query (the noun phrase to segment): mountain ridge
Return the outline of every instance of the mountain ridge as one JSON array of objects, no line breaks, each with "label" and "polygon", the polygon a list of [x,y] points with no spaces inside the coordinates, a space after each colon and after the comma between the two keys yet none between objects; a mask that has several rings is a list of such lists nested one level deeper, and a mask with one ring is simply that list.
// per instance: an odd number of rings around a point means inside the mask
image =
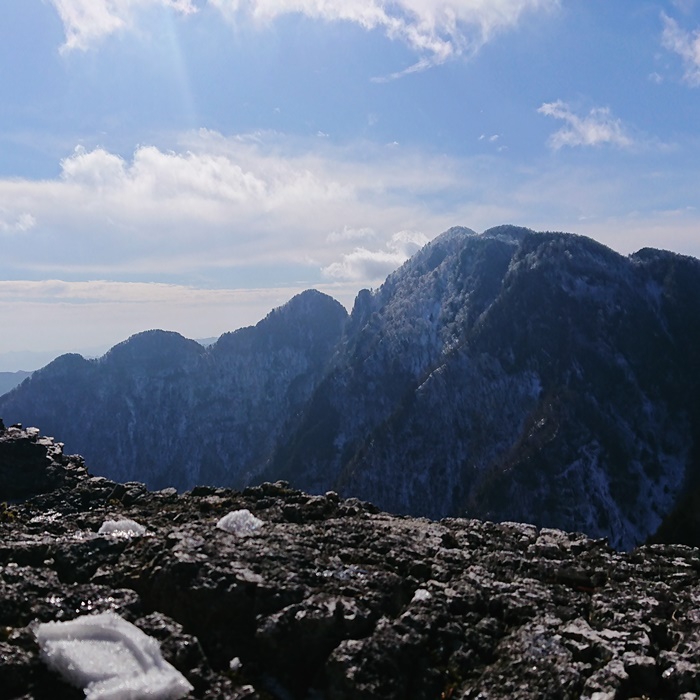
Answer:
[{"label": "mountain ridge", "polygon": [[[40,424],[104,471],[108,459],[132,465],[132,471],[106,471],[111,476],[185,488],[203,482],[233,486],[283,478],[306,491],[322,493],[330,488],[374,502],[386,510],[434,517],[457,515],[526,521],[608,537],[617,548],[629,548],[651,536],[676,506],[680,492],[700,475],[700,261],[647,248],[625,257],[584,236],[500,225],[481,234],[456,226],[437,237],[390,275],[378,289],[360,291],[350,314],[331,298],[311,289],[272,312],[256,326],[225,334],[209,348],[155,332],[128,340],[109,352],[130,353],[117,387],[105,385],[110,353],[86,366],[75,358],[42,372],[0,400],[0,411],[8,420]],[[105,443],[103,460],[87,441],[75,445],[73,432],[56,418],[70,415],[85,435],[84,417],[76,416],[71,381],[82,390],[90,411],[114,405],[92,441],[111,428],[124,439]],[[154,350],[138,361],[135,349],[162,342],[180,348],[167,362]],[[170,434],[155,447],[136,437],[147,425],[153,435]]]}]

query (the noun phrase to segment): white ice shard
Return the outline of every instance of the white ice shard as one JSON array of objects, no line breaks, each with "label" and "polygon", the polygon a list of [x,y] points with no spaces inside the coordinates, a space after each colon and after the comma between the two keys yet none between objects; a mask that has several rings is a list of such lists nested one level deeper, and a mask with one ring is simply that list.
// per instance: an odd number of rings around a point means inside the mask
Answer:
[{"label": "white ice shard", "polygon": [[158,642],[135,626],[114,613],[106,613],[84,616],[65,622],[50,622],[38,625],[36,635],[42,658],[49,667],[58,672],[70,683],[85,690],[86,700],[133,700],[137,698],[152,700],[176,700],[188,694],[193,688],[183,675],[162,658]]},{"label": "white ice shard", "polygon": [[249,534],[263,526],[264,522],[251,514],[249,510],[245,509],[239,509],[241,510],[231,511],[217,522],[216,527],[225,531],[239,536]]}]

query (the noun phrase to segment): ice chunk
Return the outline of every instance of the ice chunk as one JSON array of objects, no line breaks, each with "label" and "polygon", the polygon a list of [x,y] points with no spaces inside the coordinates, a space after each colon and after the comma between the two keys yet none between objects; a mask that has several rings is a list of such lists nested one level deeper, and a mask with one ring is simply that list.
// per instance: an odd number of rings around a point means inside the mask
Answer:
[{"label": "ice chunk", "polygon": [[243,535],[248,534],[258,529],[264,524],[263,521],[252,515],[248,509],[242,509],[241,510],[231,511],[217,522],[216,527],[230,533],[237,535]]},{"label": "ice chunk", "polygon": [[120,520],[108,520],[104,522],[98,531],[98,535],[112,535],[118,537],[128,537],[141,536],[146,534],[146,528],[135,521],[128,519],[122,519]]},{"label": "ice chunk", "polygon": [[68,622],[50,622],[38,625],[35,635],[41,649],[41,656],[48,666],[59,673],[70,683],[85,690],[86,700],[132,700],[136,698],[146,698],[154,700],[175,700],[188,694],[193,688],[183,675],[162,658],[158,642],[113,612],[84,616]]},{"label": "ice chunk", "polygon": [[415,592],[411,601],[412,603],[417,602],[425,601],[431,599],[432,597],[431,593],[427,589],[418,588]]}]

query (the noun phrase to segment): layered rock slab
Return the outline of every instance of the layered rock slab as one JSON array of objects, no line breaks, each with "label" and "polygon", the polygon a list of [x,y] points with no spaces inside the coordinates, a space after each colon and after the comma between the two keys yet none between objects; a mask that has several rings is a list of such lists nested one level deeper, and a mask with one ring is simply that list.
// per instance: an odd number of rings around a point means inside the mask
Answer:
[{"label": "layered rock slab", "polygon": [[[152,493],[136,482],[121,484],[87,474],[80,460],[65,456],[53,441],[17,427],[0,434],[0,464],[8,441],[38,444],[55,476],[28,499],[5,504],[0,512],[0,696],[11,698],[80,698],[83,692],[64,683],[42,661],[36,635],[39,624],[112,611],[159,641],[163,655],[192,685],[195,698],[548,698],[694,698],[700,686],[700,552],[684,546],[655,545],[624,554],[611,551],[605,541],[525,524],[446,519],[439,522],[388,515],[361,501],[340,499],[335,493],[311,497],[280,482],[239,491],[201,487],[180,495],[172,489]],[[229,513],[245,511],[263,523],[255,529],[226,531],[215,526]],[[146,532],[119,536],[103,523],[129,520],[142,525]]]}]

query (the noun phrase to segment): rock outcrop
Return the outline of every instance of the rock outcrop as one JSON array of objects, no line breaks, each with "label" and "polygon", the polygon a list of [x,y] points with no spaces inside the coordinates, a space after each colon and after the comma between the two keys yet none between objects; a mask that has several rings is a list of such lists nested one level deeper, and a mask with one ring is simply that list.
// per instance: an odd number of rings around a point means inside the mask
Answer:
[{"label": "rock outcrop", "polygon": [[[194,685],[194,698],[326,698],[330,700],[414,698],[588,698],[595,700],[645,697],[696,700],[700,682],[700,552],[682,545],[653,545],[624,554],[613,552],[603,540],[520,523],[451,519],[433,521],[388,515],[363,502],[328,493],[311,497],[279,481],[240,491],[202,486],[180,495],[173,489],[150,492],[139,482],[119,483],[88,474],[80,458],[64,456],[60,445],[34,431],[16,426],[0,430],[0,532],[0,697],[65,700],[82,697],[82,692],[63,683],[41,660],[34,630],[41,623],[112,611],[159,640],[164,657]],[[246,509],[253,515],[239,520],[257,525],[245,531],[215,526],[225,515]],[[147,528],[144,534],[133,525],[123,533],[104,522],[130,520]]]}]

